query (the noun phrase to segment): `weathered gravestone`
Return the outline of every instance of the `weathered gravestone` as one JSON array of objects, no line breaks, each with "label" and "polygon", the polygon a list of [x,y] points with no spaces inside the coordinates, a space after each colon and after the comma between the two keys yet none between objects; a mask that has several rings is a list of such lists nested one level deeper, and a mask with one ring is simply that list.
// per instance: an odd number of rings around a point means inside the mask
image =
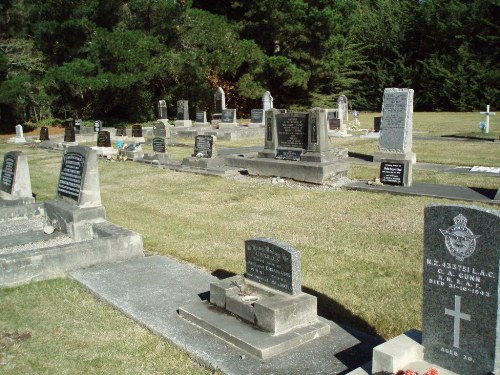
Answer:
[{"label": "weathered gravestone", "polygon": [[423,326],[422,343],[425,349],[424,359],[460,374],[479,375],[490,373],[500,374],[500,310],[499,306],[500,234],[500,211],[476,207],[431,205],[425,209],[424,248]]},{"label": "weathered gravestone", "polygon": [[40,131],[39,140],[42,141],[48,141],[50,140],[49,135],[49,131],[47,127],[41,127]]},{"label": "weathered gravestone", "polygon": [[133,161],[137,161],[143,159],[144,155],[144,153],[141,144],[137,143],[130,143],[121,149],[121,155],[127,160]]},{"label": "weathered gravestone", "polygon": [[154,137],[152,141],[153,148],[153,152],[158,153],[164,153],[166,152],[165,139],[162,137]]},{"label": "weathered gravestone", "polygon": [[327,110],[327,115],[328,127],[329,131],[340,131],[342,127],[342,120],[338,118],[338,111],[333,110],[329,110],[328,112]]},{"label": "weathered gravestone", "polygon": [[132,126],[132,137],[136,138],[140,138],[143,137],[142,128],[142,126],[138,124],[136,124]]},{"label": "weathered gravestone", "polygon": [[102,127],[102,121],[100,120],[96,120],[95,119],[94,124],[93,128],[95,133],[96,131],[96,133],[100,131],[101,131]]},{"label": "weathered gravestone", "polygon": [[222,112],[226,107],[225,98],[225,94],[222,88],[218,86],[214,94],[214,112],[212,115],[212,120],[216,123],[220,120],[222,113]]},{"label": "weathered gravestone", "polygon": [[195,140],[194,151],[191,157],[182,159],[182,165],[187,167],[204,168],[219,168],[224,166],[224,158],[216,157],[217,153],[215,145],[216,137],[211,135],[196,135]]},{"label": "weathered gravestone", "polygon": [[374,131],[378,133],[379,132],[380,132],[381,127],[381,123],[382,117],[378,116],[374,117]]},{"label": "weathered gravestone", "polygon": [[103,147],[107,148],[111,147],[111,142],[110,133],[107,131],[100,131],[98,132],[97,143],[97,147]]},{"label": "weathered gravestone", "polygon": [[16,132],[16,136],[9,139],[7,143],[22,144],[26,143],[26,140],[24,136],[23,129],[22,125],[18,124],[15,128]]},{"label": "weathered gravestone", "polygon": [[[260,358],[266,359],[329,333],[331,327],[317,318],[317,298],[301,291],[301,281],[300,253],[288,245],[276,240],[261,238],[253,238],[245,242],[246,272],[245,276],[236,276],[210,283],[210,304],[200,303],[180,308],[179,312],[181,316],[200,326],[219,337]],[[214,308],[216,306],[226,312],[226,317]],[[234,321],[234,315],[247,322]],[[214,321],[213,314],[218,314],[219,318]]]},{"label": "weathered gravestone", "polygon": [[262,107],[264,112],[270,109],[274,108],[273,105],[273,98],[270,93],[269,91],[266,91],[263,96],[262,99]]},{"label": "weathered gravestone", "polygon": [[194,125],[199,127],[200,126],[208,126],[210,125],[207,120],[207,118],[206,111],[197,111]]},{"label": "weathered gravestone", "polygon": [[248,126],[249,128],[253,128],[260,127],[264,126],[264,110],[262,109],[252,109],[251,112],[251,121]]},{"label": "weathered gravestone", "polygon": [[338,103],[338,116],[342,121],[343,122],[347,122],[348,120],[348,100],[346,96],[345,95],[341,95],[338,100],[337,105]]},{"label": "weathered gravestone", "polygon": [[177,118],[175,122],[175,127],[183,126],[186,127],[190,127],[192,126],[192,122],[189,118],[189,113],[188,100],[179,100],[177,103]]},{"label": "weathered gravestone", "polygon": [[64,141],[64,142],[69,143],[74,143],[76,138],[75,134],[75,130],[73,126],[72,126],[65,128]]},{"label": "weathered gravestone", "polygon": [[222,111],[221,118],[219,124],[219,129],[229,129],[237,127],[238,125],[236,121],[236,109],[223,109]]},{"label": "weathered gravestone", "polygon": [[121,137],[126,136],[126,128],[124,127],[120,127],[122,128],[117,128],[116,131],[116,136],[119,137],[117,136]]},{"label": "weathered gravestone", "polygon": [[167,119],[167,108],[166,101],[164,100],[159,100],[158,105],[158,119]]},{"label": "weathered gravestone", "polygon": [[192,156],[199,158],[213,158],[213,152],[214,140],[213,136],[209,135],[197,135],[195,138],[194,152]]},{"label": "weathered gravestone", "polygon": [[3,202],[10,205],[14,204],[27,204],[35,202],[32,193],[29,169],[26,155],[20,151],[10,151],[10,152],[5,153],[0,178],[0,201],[9,201],[9,203]]},{"label": "weathered gravestone", "polygon": [[78,134],[80,134],[82,125],[82,119],[75,119],[74,122],[75,133]]},{"label": "weathered gravestone", "polygon": [[164,123],[160,122],[154,122],[153,125],[153,136],[156,137],[160,137],[165,138],[167,135],[166,127]]}]

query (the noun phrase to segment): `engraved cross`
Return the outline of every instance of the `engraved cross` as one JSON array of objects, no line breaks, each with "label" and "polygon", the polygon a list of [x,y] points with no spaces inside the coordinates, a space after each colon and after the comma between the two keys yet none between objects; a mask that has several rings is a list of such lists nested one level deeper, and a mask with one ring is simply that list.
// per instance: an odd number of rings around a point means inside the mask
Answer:
[{"label": "engraved cross", "polygon": [[454,337],[453,346],[459,349],[460,337],[460,323],[461,319],[469,321],[471,320],[471,315],[467,314],[461,312],[461,297],[455,295],[455,308],[456,309],[452,310],[445,308],[445,314],[454,317]]}]

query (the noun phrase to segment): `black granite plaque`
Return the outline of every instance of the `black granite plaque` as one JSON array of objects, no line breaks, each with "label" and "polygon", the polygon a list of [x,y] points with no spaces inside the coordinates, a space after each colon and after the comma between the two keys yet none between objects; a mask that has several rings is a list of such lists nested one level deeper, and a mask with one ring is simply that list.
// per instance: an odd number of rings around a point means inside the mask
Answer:
[{"label": "black granite plaque", "polygon": [[179,100],[177,103],[177,120],[189,120],[189,114],[188,105],[188,101],[186,100]]},{"label": "black granite plaque", "polygon": [[98,132],[97,143],[97,147],[111,147],[110,133],[107,131],[100,131]]},{"label": "black granite plaque", "polygon": [[380,132],[381,126],[381,119],[383,118],[379,117],[374,117],[374,131],[376,132]]},{"label": "black granite plaque", "polygon": [[137,124],[132,126],[132,137],[142,137],[142,126]]},{"label": "black granite plaque", "polygon": [[153,125],[153,135],[156,137],[161,137],[165,138],[166,136],[166,127],[164,123],[162,122],[154,122]]},{"label": "black granite plaque", "polygon": [[308,113],[297,113],[291,112],[284,114],[279,114],[275,115],[277,127],[277,135],[278,147],[287,148],[296,148],[307,149],[307,141]]},{"label": "black granite plaque", "polygon": [[64,140],[64,142],[75,142],[75,130],[73,126],[72,126],[65,129]]},{"label": "black granite plaque", "polygon": [[49,139],[49,131],[47,127],[43,127],[40,129],[40,133],[39,140],[42,141],[48,141]]},{"label": "black granite plaque", "polygon": [[210,158],[212,157],[213,147],[213,137],[209,135],[197,135],[195,138],[195,143],[193,156],[197,157],[200,154],[202,158]]},{"label": "black granite plaque", "polygon": [[499,373],[500,343],[499,336],[500,328],[498,294],[499,286],[500,240],[500,211],[470,206],[448,205],[430,205],[425,210],[424,221],[423,332],[424,359],[459,374],[476,375]]},{"label": "black granite plaque", "polygon": [[235,123],[236,121],[236,110],[234,109],[226,109],[222,110],[221,122],[224,123]]},{"label": "black granite plaque", "polygon": [[126,136],[126,128],[117,128],[116,131],[116,136]]},{"label": "black granite plaque", "polygon": [[164,138],[160,137],[154,137],[152,142],[153,146],[153,151],[156,153],[165,153],[166,151],[165,142]]},{"label": "black granite plaque", "polygon": [[251,123],[263,123],[264,113],[263,109],[252,109],[251,112]]},{"label": "black granite plaque", "polygon": [[94,132],[97,132],[101,131],[102,125],[102,121],[98,120],[94,121]]},{"label": "black granite plaque", "polygon": [[273,133],[272,122],[272,118],[270,117],[269,116],[266,120],[266,141],[270,141],[269,142],[273,141]]},{"label": "black granite plaque", "polygon": [[246,272],[245,277],[251,280],[258,282],[274,289],[294,295],[301,292],[301,279],[300,252],[294,249],[288,245],[279,241],[263,238],[254,238],[245,241]]},{"label": "black granite plaque", "polygon": [[206,121],[205,112],[196,112],[196,122],[199,123],[205,123]]},{"label": "black granite plaque", "polygon": [[302,154],[302,150],[296,150],[278,149],[276,154],[275,159],[284,160],[299,161]]},{"label": "black granite plaque", "polygon": [[406,162],[382,161],[380,165],[380,181],[385,184],[394,185],[399,185],[403,186],[404,184],[405,166]]},{"label": "black granite plaque", "polygon": [[0,190],[10,194],[12,193],[12,189],[14,182],[17,165],[17,156],[15,152],[9,152],[5,154],[3,162],[1,178],[0,185]]},{"label": "black granite plaque", "polygon": [[83,180],[83,174],[85,162],[85,157],[81,154],[73,152],[69,152],[64,155],[59,179],[58,190],[58,196],[65,196],[78,202]]}]

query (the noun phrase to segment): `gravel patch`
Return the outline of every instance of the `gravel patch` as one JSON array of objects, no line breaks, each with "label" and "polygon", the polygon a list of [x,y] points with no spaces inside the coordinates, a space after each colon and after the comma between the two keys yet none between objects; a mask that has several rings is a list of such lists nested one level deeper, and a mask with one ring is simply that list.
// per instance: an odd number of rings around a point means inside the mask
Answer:
[{"label": "gravel patch", "polygon": [[53,237],[47,240],[42,240],[34,242],[27,243],[22,245],[13,246],[4,248],[0,248],[0,255],[10,254],[20,252],[32,250],[36,250],[53,247],[60,246],[76,242],[69,237],[61,233],[61,234],[56,237]]},{"label": "gravel patch", "polygon": [[244,181],[254,186],[272,185],[278,188],[285,188],[301,190],[324,191],[339,191],[343,186],[356,181],[347,177],[339,177],[326,182],[324,185],[315,184],[277,177],[265,177],[245,175],[237,175],[233,176],[228,176],[227,178],[238,181]]},{"label": "gravel patch", "polygon": [[1,222],[0,223],[0,236],[5,236],[30,231],[34,231],[43,229],[44,223],[44,216],[37,216],[39,217],[28,218],[16,218]]}]

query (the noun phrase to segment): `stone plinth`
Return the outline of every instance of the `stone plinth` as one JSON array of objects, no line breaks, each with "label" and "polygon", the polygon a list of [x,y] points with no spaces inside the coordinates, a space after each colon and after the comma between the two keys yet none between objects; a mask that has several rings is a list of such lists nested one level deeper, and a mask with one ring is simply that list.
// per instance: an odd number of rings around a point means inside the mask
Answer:
[{"label": "stone plinth", "polygon": [[175,127],[192,127],[193,125],[193,124],[192,120],[176,120],[175,123]]}]

